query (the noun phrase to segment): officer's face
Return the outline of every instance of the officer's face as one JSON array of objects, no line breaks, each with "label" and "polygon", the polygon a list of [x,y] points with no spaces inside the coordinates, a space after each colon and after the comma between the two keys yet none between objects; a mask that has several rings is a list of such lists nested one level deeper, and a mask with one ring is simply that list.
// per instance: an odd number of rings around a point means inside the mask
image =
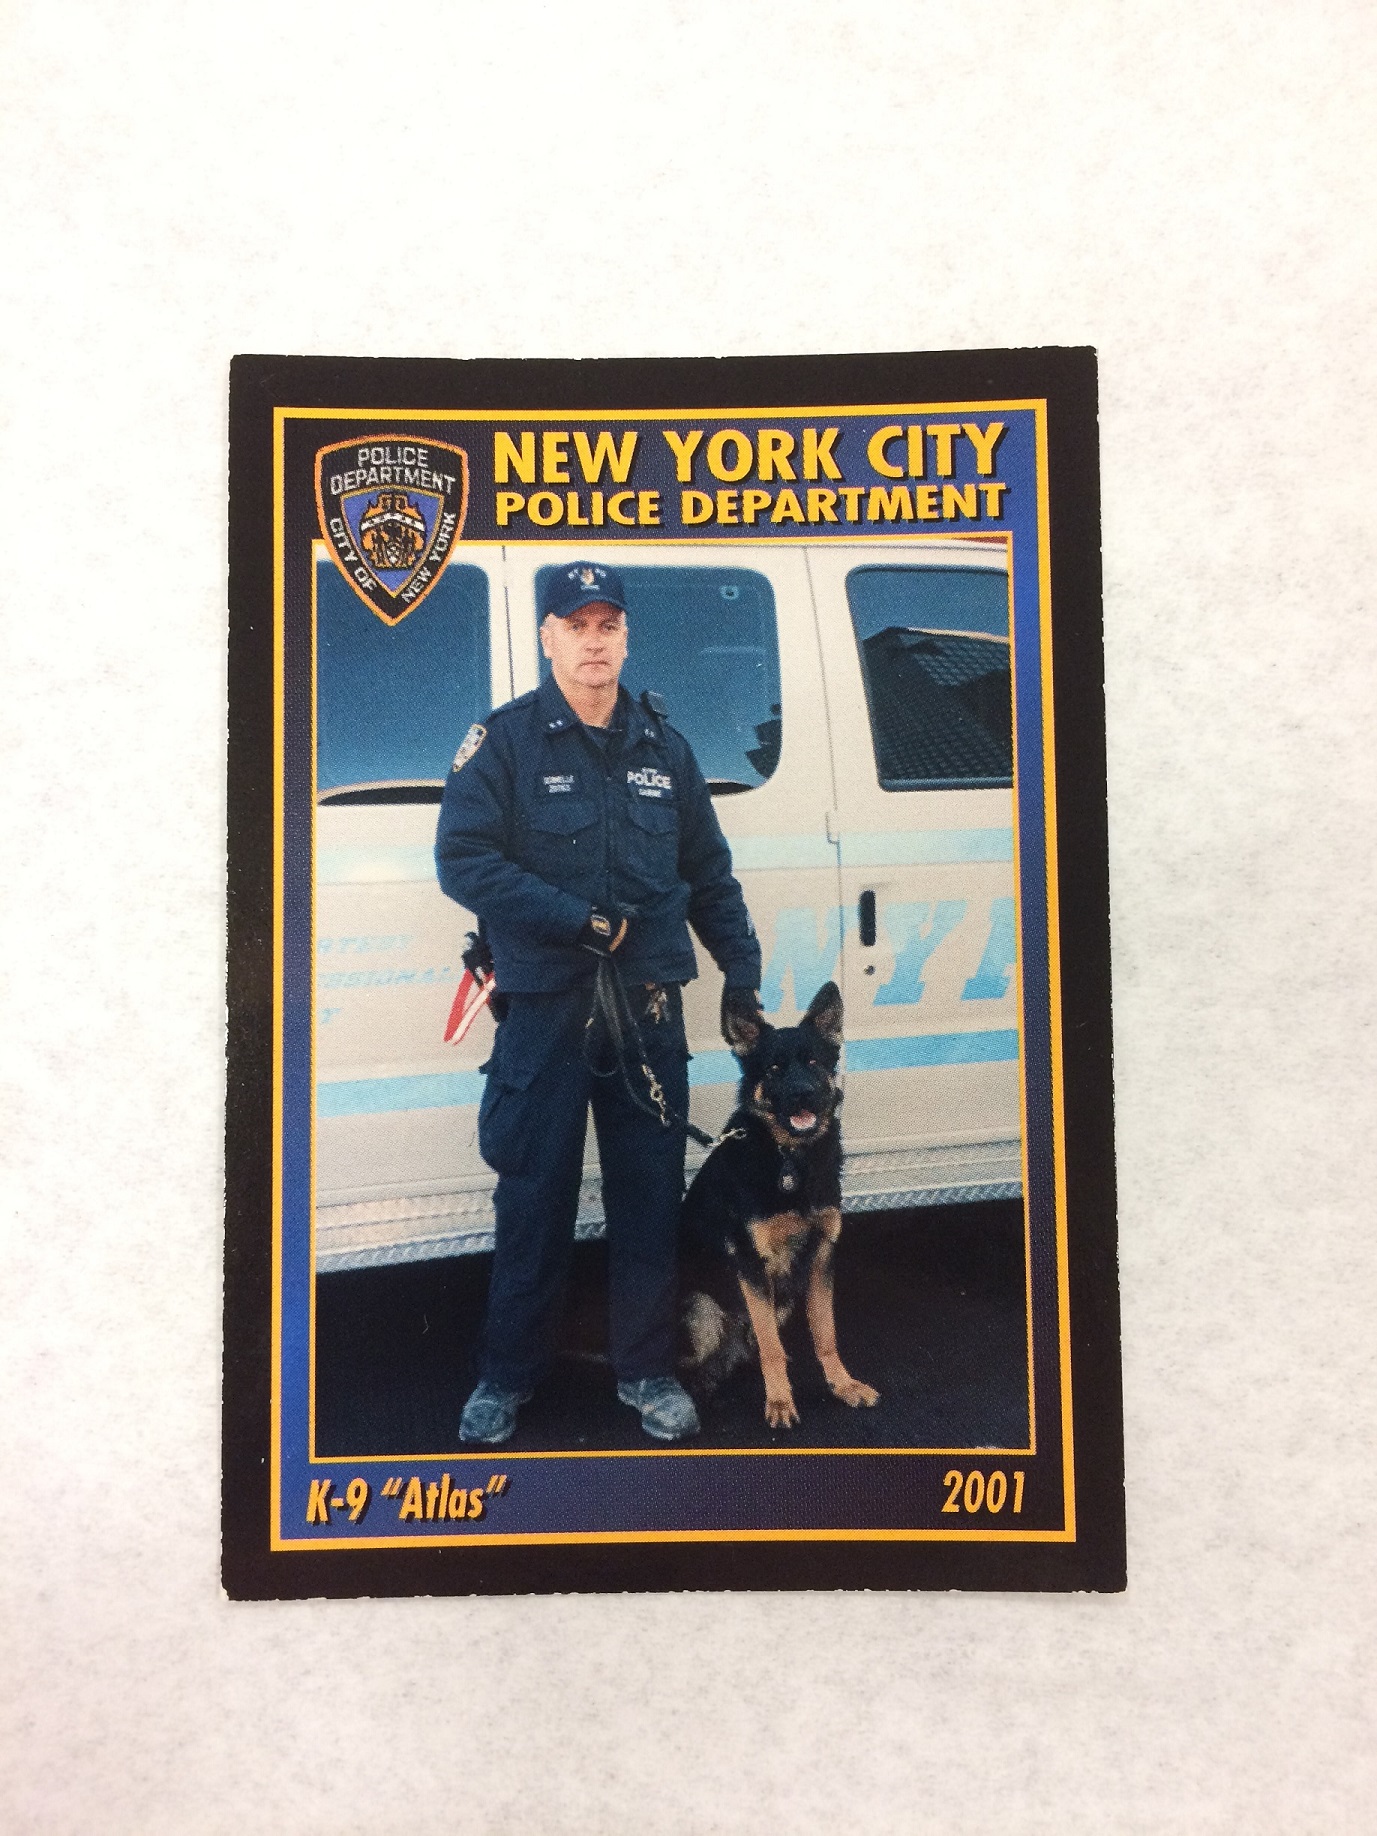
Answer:
[{"label": "officer's face", "polygon": [[564,618],[548,616],[541,627],[541,641],[545,656],[550,659],[555,678],[562,688],[571,683],[587,690],[605,689],[616,684],[627,655],[628,637],[625,615],[614,607],[596,603],[579,608]]}]

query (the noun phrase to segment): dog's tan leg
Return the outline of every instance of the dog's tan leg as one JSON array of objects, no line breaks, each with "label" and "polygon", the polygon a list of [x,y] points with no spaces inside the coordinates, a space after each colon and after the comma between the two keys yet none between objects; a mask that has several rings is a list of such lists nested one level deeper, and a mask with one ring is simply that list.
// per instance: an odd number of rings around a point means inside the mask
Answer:
[{"label": "dog's tan leg", "polygon": [[765,1419],[770,1427],[789,1427],[799,1421],[787,1372],[787,1361],[780,1337],[773,1299],[758,1292],[740,1275],[739,1283],[756,1338],[766,1393]]},{"label": "dog's tan leg", "polygon": [[819,1220],[824,1233],[810,1268],[806,1302],[807,1317],[814,1347],[829,1387],[838,1398],[852,1407],[873,1406],[878,1402],[878,1391],[850,1376],[837,1351],[833,1295],[833,1259],[835,1242],[840,1230],[840,1213],[827,1211]]}]

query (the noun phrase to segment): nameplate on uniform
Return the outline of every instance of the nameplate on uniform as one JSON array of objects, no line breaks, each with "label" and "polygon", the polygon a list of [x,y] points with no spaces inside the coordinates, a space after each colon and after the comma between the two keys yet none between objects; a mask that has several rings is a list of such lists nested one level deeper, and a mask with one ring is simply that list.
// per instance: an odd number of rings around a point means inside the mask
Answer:
[{"label": "nameplate on uniform", "polygon": [[627,782],[640,796],[659,800],[673,797],[673,780],[670,774],[647,767],[639,770],[627,770]]}]

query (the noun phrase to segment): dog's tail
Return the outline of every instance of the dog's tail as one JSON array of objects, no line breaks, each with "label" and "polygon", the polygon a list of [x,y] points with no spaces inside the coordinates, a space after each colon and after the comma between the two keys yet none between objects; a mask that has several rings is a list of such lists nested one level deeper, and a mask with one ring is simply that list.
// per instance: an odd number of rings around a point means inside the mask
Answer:
[{"label": "dog's tail", "polygon": [[679,1370],[684,1382],[702,1396],[711,1395],[735,1369],[751,1356],[752,1337],[748,1321],[734,1317],[706,1292],[692,1291],[684,1297],[681,1305]]}]

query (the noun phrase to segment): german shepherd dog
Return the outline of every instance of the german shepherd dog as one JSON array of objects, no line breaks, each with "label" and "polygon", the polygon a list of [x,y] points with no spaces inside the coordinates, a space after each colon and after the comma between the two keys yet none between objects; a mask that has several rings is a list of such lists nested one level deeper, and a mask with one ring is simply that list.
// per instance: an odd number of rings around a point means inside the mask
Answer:
[{"label": "german shepherd dog", "polygon": [[701,1279],[683,1303],[681,1375],[701,1395],[710,1395],[756,1349],[764,1379],[766,1423],[774,1429],[799,1422],[779,1329],[802,1300],[814,1348],[831,1391],[851,1407],[876,1405],[878,1392],[850,1375],[837,1350],[833,1303],[833,1255],[841,1227],[841,1147],[837,1072],[842,1036],[842,997],[831,981],[817,993],[799,1026],[777,1029],[758,1021],[728,1021],[728,1041],[743,1066],[737,1109],[685,1196],[683,1231],[690,1272]]}]

